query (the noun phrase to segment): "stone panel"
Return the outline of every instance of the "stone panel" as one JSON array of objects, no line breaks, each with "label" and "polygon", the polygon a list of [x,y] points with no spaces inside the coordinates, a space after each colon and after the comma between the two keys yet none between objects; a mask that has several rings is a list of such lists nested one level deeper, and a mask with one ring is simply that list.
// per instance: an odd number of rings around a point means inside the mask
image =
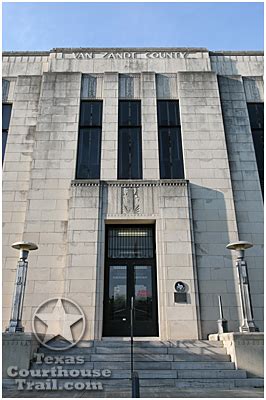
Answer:
[{"label": "stone panel", "polygon": [[118,143],[118,73],[104,73],[104,82],[103,93],[104,97],[103,110],[102,137],[102,146],[101,169],[101,180],[112,179],[117,179],[117,165]]},{"label": "stone panel", "polygon": [[[15,271],[18,257],[18,251],[11,248],[12,243],[23,240],[24,227],[26,216],[28,194],[31,184],[31,171],[33,152],[35,140],[37,116],[41,83],[41,77],[20,76],[14,81],[15,85],[12,93],[10,84],[9,89],[8,100],[12,100],[12,110],[5,156],[3,167],[3,200],[2,204],[3,218],[3,233],[4,237],[2,250],[3,252],[3,265],[4,271]],[[3,327],[5,328],[8,323],[10,316],[10,308],[6,305],[7,298],[3,298]],[[4,289],[11,294],[13,293],[14,283],[14,275],[9,275],[4,281]],[[30,259],[34,266],[36,258]]]},{"label": "stone panel", "polygon": [[[255,101],[262,100],[262,95],[259,89],[260,85],[255,78],[244,79],[244,85],[241,76],[220,76],[219,83],[226,137],[231,177],[239,236],[240,240],[245,240],[254,243],[254,247],[246,252],[248,264],[250,283],[251,297],[260,293],[258,283],[263,280],[263,270],[262,266],[263,248],[263,219],[264,215],[263,210],[263,203],[251,131],[247,107],[247,101]],[[263,303],[258,304],[253,304],[254,314],[254,318],[260,329],[263,329],[262,313]],[[259,266],[261,262],[261,269]]]},{"label": "stone panel", "polygon": [[[238,237],[229,167],[227,156],[225,136],[219,101],[219,92],[216,74],[212,72],[179,72],[180,112],[184,155],[185,177],[190,180],[193,222],[196,253],[196,259],[200,299],[207,294],[211,294],[215,297],[220,293],[224,299],[228,294],[227,282],[232,283],[237,294],[236,272],[233,261],[226,247],[229,242],[237,239]],[[217,297],[215,303],[201,303],[200,312],[201,324],[203,337],[210,333],[215,332],[217,328],[214,315],[218,315],[218,302]],[[238,306],[238,299],[236,295],[229,306],[225,308],[225,315],[229,317],[230,307]],[[222,278],[217,280],[214,271],[218,266],[223,269]],[[238,321],[231,321],[230,329],[237,329]],[[230,268],[225,269],[225,262],[229,259]],[[199,102],[195,104],[194,100],[198,98]],[[229,220],[226,215],[231,215]],[[209,271],[205,270],[208,265]]]},{"label": "stone panel", "polygon": [[143,179],[159,179],[159,162],[158,139],[157,114],[156,94],[156,90],[155,73],[142,73],[142,142],[143,171]]},{"label": "stone panel", "polygon": [[[17,225],[14,231],[20,233],[20,239],[37,243],[39,248],[34,254],[30,254],[28,281],[25,298],[25,329],[31,330],[31,314],[42,300],[68,293],[68,288],[65,281],[64,273],[53,274],[55,270],[64,270],[66,265],[68,213],[69,183],[74,176],[75,172],[76,146],[69,149],[69,143],[77,142],[81,74],[61,74],[45,73],[42,78],[41,93],[35,90],[36,86],[40,88],[41,79],[34,76],[34,95],[36,99],[36,103],[28,100],[30,105],[35,105],[33,116],[27,113],[24,118],[31,123],[35,121],[36,127],[31,125],[29,132],[25,135],[25,121],[20,121],[21,117],[16,117],[11,121],[17,123],[13,129],[18,129],[19,123],[23,125],[22,132],[31,143],[31,150],[29,155],[30,146],[26,156],[32,155],[28,162],[28,174],[26,170],[26,161],[18,163],[17,170],[23,170],[24,180],[28,176],[28,192],[23,199],[25,216],[25,220],[20,229]],[[6,170],[9,171],[9,162],[7,158],[6,163]],[[25,90],[25,84],[17,87]],[[32,286],[33,282],[33,293],[28,292]],[[8,247],[15,240],[9,240]],[[19,88],[16,93],[22,96]],[[72,106],[75,99],[76,107]],[[29,97],[28,93],[23,95]],[[47,269],[45,274],[43,268]],[[8,151],[9,155],[13,153]]]}]

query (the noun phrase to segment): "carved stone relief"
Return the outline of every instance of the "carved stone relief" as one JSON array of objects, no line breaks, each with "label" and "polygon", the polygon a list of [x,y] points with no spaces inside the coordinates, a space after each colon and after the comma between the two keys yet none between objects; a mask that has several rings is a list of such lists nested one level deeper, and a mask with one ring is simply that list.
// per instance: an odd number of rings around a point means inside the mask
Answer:
[{"label": "carved stone relief", "polygon": [[142,206],[138,187],[131,188],[127,188],[126,187],[122,188],[122,214],[140,214],[141,210],[141,206]]}]

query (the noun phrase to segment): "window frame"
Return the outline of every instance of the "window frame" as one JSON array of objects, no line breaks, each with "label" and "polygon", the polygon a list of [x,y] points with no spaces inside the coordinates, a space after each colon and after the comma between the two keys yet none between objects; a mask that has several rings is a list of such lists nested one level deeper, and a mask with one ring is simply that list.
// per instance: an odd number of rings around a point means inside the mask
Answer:
[{"label": "window frame", "polygon": [[[256,145],[255,147],[255,137],[259,137],[259,133],[262,133],[263,141],[263,146],[260,147],[263,149],[263,155],[262,160],[264,161],[264,102],[247,102],[247,106],[249,121],[252,137],[252,141],[255,155],[260,184],[262,195],[264,198],[264,162],[262,168],[259,166],[258,161],[258,156],[256,150],[258,146]],[[262,122],[262,127],[254,126],[252,124],[251,112],[251,108],[248,106],[254,106],[259,104],[262,105],[263,115],[261,120]]]},{"label": "window frame", "polygon": [[[117,172],[117,179],[120,180],[134,180],[143,179],[143,156],[142,135],[142,126],[141,124],[142,120],[141,107],[141,100],[137,100],[119,99],[118,104],[118,143]],[[132,178],[132,167],[130,173],[131,177],[120,177],[120,172],[122,160],[123,151],[119,150],[122,145],[120,141],[121,130],[125,130],[129,131],[133,129],[136,129],[138,133],[139,147],[140,152],[139,157],[139,164],[140,176],[137,178]],[[139,104],[139,119],[138,124],[134,125],[126,124],[128,125],[122,124],[120,126],[120,117],[121,113],[120,104],[123,103],[135,103]]]},{"label": "window frame", "polygon": [[[10,126],[10,122],[12,118],[12,112],[13,106],[12,108],[12,103],[6,102],[2,102],[2,164],[3,166],[5,155],[7,142],[8,140],[8,135]],[[10,113],[8,122],[7,127],[8,128],[3,128],[3,111],[5,106],[11,107],[10,108]],[[3,134],[5,134],[5,141],[3,141]],[[4,143],[4,148],[3,146]]]},{"label": "window frame", "polygon": [[[77,147],[76,160],[75,179],[78,180],[99,180],[101,175],[101,161],[102,139],[102,132],[103,110],[103,100],[95,99],[81,99],[80,102],[79,123],[78,136]],[[99,158],[98,173],[98,177],[96,178],[82,178],[78,177],[78,171],[79,151],[81,136],[80,132],[84,129],[86,129],[90,130],[95,129],[99,129],[100,131],[99,136],[100,134],[99,143]],[[95,125],[81,124],[81,117],[82,103],[99,103],[101,106],[101,116],[100,125]]]},{"label": "window frame", "polygon": [[[183,150],[182,133],[181,122],[180,115],[179,100],[175,99],[157,99],[157,119],[158,139],[159,161],[159,165],[160,179],[185,179],[184,158]],[[173,171],[171,172],[171,176],[167,177],[162,177],[162,173],[163,163],[164,159],[162,158],[163,150],[161,144],[161,135],[162,135],[161,131],[166,129],[169,130],[177,130],[176,134],[178,146],[177,151],[180,151],[181,156],[180,161],[181,167],[181,171],[177,170],[179,177],[173,177]],[[177,124],[160,124],[160,120],[159,115],[160,112],[159,107],[159,103],[172,103],[176,105],[177,109]],[[168,146],[169,162],[170,164],[170,158],[171,152]],[[171,161],[172,166],[174,161]],[[171,171],[173,168],[171,166]],[[166,169],[165,167],[164,165],[164,169]],[[169,132],[168,135],[169,137]]]}]

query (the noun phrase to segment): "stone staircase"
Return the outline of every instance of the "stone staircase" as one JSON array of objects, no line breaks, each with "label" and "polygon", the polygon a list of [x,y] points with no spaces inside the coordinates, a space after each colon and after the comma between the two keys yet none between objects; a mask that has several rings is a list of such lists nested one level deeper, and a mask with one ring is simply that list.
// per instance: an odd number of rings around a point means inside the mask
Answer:
[{"label": "stone staircase", "polygon": [[[236,370],[221,342],[202,340],[160,341],[139,340],[134,343],[134,366],[139,375],[141,396],[143,396],[146,389],[162,392],[160,396],[164,397],[164,390],[172,390],[172,395],[167,397],[179,397],[173,395],[181,390],[192,389],[225,389],[263,387],[263,378],[248,378],[245,370]],[[56,351],[41,347],[38,352],[48,356],[83,356],[85,363],[76,365],[63,364],[63,369],[78,369],[111,370],[111,377],[89,378],[76,378],[71,380],[78,381],[85,379],[101,382],[106,396],[102,395],[99,397],[108,397],[107,392],[113,392],[118,396],[119,391],[130,393],[131,386],[130,373],[130,340],[103,340],[101,341],[88,341],[80,342],[78,346],[63,352]],[[56,363],[46,364],[38,364],[33,360],[31,369],[45,369],[55,367]],[[63,377],[58,379],[61,383],[72,379]],[[95,397],[95,391],[89,395],[85,395]]]}]

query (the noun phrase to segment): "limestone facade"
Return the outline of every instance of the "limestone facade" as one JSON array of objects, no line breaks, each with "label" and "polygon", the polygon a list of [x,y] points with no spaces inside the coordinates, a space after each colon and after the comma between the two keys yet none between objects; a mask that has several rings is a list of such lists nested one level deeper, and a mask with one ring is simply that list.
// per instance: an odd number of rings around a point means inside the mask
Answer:
[{"label": "limestone facade", "polygon": [[[251,296],[255,322],[263,331],[263,202],[248,113],[247,102],[263,103],[263,56],[261,52],[211,52],[206,49],[54,49],[48,52],[3,53],[3,78],[9,81],[8,97],[4,102],[13,104],[3,168],[3,329],[8,325],[18,253],[11,247],[12,243],[23,240],[37,243],[40,249],[30,254],[28,276],[24,306],[24,325],[27,332],[31,331],[31,318],[37,306],[46,299],[61,296],[74,300],[82,307],[87,317],[86,339],[102,338],[105,259],[105,229],[107,224],[155,224],[159,336],[162,340],[207,338],[207,334],[217,332],[218,306],[217,294],[221,296],[230,331],[238,330],[241,317],[238,282],[233,254],[225,247],[230,241],[247,240],[255,245],[247,253]],[[141,101],[143,180],[119,180],[117,176],[118,124],[119,78],[124,74],[134,77],[134,98]],[[103,100],[101,160],[100,180],[75,180],[82,77],[85,73],[97,79],[96,99]],[[157,99],[174,99],[179,100],[185,179],[160,180],[157,113]],[[189,300],[187,304],[174,303],[174,284],[181,280],[187,285]],[[138,197],[139,207],[125,210],[123,203],[124,190]]]}]

